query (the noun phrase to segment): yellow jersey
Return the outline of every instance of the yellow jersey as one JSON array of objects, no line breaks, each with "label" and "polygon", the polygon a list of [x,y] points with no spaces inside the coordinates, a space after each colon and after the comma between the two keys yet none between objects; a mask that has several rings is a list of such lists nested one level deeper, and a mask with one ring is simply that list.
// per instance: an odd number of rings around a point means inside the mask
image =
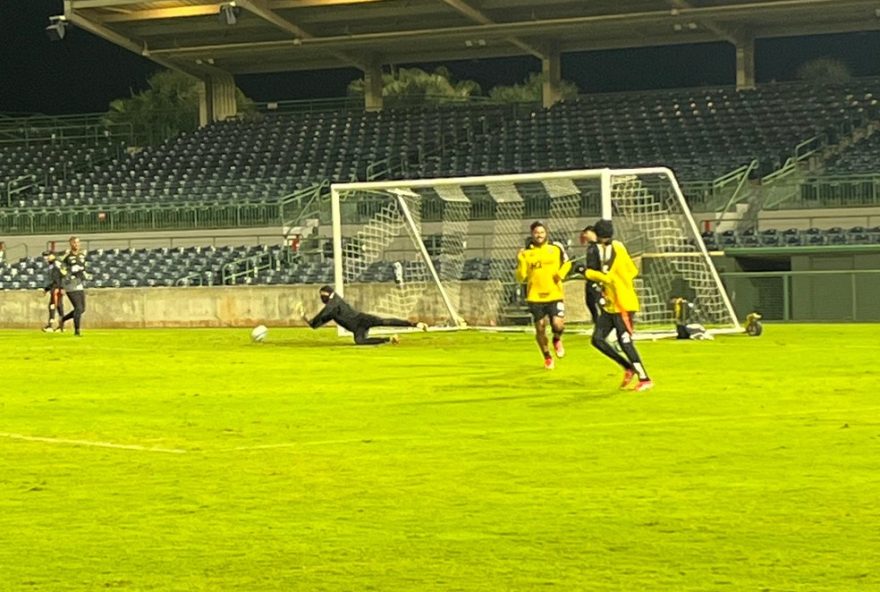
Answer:
[{"label": "yellow jersey", "polygon": [[638,269],[621,241],[613,240],[609,245],[597,244],[602,271],[587,269],[585,275],[588,280],[601,283],[606,302],[605,309],[608,313],[635,312],[640,311],[640,304],[634,286],[633,280],[638,274]]},{"label": "yellow jersey", "polygon": [[515,279],[520,283],[527,282],[526,301],[539,303],[546,302],[560,301],[564,299],[562,281],[571,268],[571,263],[564,248],[558,244],[549,241],[540,246],[533,245],[519,252]]}]

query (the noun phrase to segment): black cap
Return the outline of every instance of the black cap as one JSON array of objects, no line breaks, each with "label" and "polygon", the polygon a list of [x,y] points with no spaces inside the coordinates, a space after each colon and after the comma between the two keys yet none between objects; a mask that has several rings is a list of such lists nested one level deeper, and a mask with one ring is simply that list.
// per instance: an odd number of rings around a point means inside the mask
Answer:
[{"label": "black cap", "polygon": [[597,238],[602,239],[609,239],[613,237],[613,225],[611,220],[604,219],[600,219],[595,223],[594,228]]},{"label": "black cap", "polygon": [[588,225],[584,227],[581,232],[586,232],[590,231],[595,232],[595,226],[593,225]]},{"label": "black cap", "polygon": [[319,290],[319,292],[325,292],[330,294],[334,293],[334,289],[331,286],[327,285],[323,285]]}]

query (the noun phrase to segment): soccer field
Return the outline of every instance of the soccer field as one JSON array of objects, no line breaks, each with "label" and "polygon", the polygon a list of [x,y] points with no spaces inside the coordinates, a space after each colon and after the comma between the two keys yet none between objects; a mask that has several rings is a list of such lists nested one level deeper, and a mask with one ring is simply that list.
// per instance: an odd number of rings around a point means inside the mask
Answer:
[{"label": "soccer field", "polygon": [[400,345],[358,349],[328,330],[272,329],[265,344],[250,344],[247,330],[88,330],[83,338],[32,331],[0,331],[3,347],[0,416],[0,590],[410,591],[431,590],[694,590],[847,591],[880,589],[880,403],[876,325],[767,325],[763,337],[725,336],[710,342],[657,341],[638,344],[657,387],[648,393],[618,392],[619,372],[580,336],[567,337],[568,356],[546,372],[530,334],[406,333]]}]

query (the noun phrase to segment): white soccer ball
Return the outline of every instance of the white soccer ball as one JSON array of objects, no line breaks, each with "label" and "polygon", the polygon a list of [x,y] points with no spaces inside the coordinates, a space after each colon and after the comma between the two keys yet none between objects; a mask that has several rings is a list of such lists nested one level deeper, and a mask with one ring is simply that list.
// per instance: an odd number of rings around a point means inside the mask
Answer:
[{"label": "white soccer ball", "polygon": [[268,328],[263,325],[259,325],[252,330],[251,334],[251,338],[253,342],[259,343],[263,342],[266,338],[268,334]]}]

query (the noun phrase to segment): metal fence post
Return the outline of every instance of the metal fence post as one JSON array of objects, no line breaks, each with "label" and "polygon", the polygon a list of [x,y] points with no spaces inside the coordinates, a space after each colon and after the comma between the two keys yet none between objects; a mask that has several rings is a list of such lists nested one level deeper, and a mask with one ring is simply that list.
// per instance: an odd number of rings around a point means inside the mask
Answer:
[{"label": "metal fence post", "polygon": [[791,321],[791,304],[790,300],[791,294],[790,286],[791,276],[788,274],[782,274],[783,300],[783,321]]},{"label": "metal fence post", "polygon": [[858,320],[857,307],[857,274],[851,273],[850,275],[851,279],[852,301],[852,319],[854,322]]}]

